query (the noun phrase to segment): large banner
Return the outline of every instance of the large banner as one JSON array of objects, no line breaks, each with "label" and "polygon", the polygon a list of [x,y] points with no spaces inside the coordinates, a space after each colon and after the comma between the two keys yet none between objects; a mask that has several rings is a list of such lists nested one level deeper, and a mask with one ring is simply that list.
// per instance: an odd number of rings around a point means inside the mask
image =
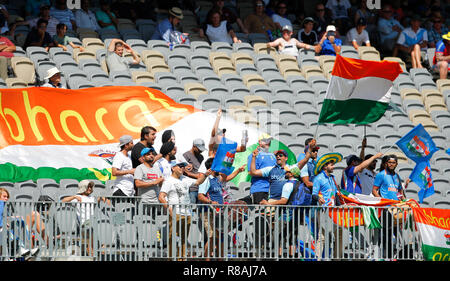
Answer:
[{"label": "large banner", "polygon": [[[164,130],[170,129],[174,131],[176,136],[177,153],[181,155],[192,148],[193,139],[202,138],[207,144],[210,140],[211,134],[217,112],[206,112],[188,105],[178,104],[158,90],[139,86],[132,87],[118,86],[76,90],[45,88],[1,89],[0,94],[0,181],[8,181],[17,182],[42,178],[52,178],[58,181],[63,178],[84,179],[89,178],[103,181],[110,179],[111,159],[119,149],[118,140],[123,134],[131,135],[135,142],[139,141],[141,128],[148,125],[155,127],[158,131],[154,146],[158,153],[161,145],[161,135]],[[227,128],[227,138],[231,140],[240,140],[242,130],[248,130],[249,144],[255,144],[261,132],[257,128],[250,127],[224,116],[220,123],[220,128]]]},{"label": "large banner", "polygon": [[422,239],[422,250],[425,260],[434,261],[450,261],[450,209],[420,208],[413,208],[414,218]]}]

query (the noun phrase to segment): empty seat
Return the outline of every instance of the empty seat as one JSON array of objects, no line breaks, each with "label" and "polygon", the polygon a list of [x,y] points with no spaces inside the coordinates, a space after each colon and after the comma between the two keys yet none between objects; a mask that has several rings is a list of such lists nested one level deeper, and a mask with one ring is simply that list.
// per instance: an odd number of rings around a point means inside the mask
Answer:
[{"label": "empty seat", "polygon": [[242,78],[245,85],[249,88],[254,85],[264,85],[266,84],[264,78],[257,74],[248,74],[242,77]]},{"label": "empty seat", "polygon": [[28,84],[30,84],[34,83],[36,78],[35,71],[34,63],[28,58],[26,57],[12,57],[11,60],[11,66],[13,70],[16,77],[17,78],[24,82]]},{"label": "empty seat", "polygon": [[189,83],[184,84],[185,93],[189,95],[193,96],[196,98],[200,95],[208,94],[208,92],[206,88],[200,83],[191,82]]}]

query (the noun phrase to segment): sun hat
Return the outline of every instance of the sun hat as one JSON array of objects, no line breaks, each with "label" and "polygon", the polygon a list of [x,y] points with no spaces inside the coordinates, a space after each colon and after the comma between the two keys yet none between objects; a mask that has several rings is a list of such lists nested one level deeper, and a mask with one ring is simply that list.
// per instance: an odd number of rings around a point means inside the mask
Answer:
[{"label": "sun hat", "polygon": [[322,169],[324,165],[330,161],[334,161],[334,163],[338,163],[338,162],[342,161],[343,156],[339,153],[328,153],[323,155],[322,155],[318,160],[314,168],[314,173],[315,175],[319,174]]},{"label": "sun hat", "polygon": [[87,191],[89,185],[91,182],[93,187],[94,186],[94,182],[86,179],[81,181],[80,181],[78,185],[78,189],[77,194],[81,194]]},{"label": "sun hat", "polygon": [[183,13],[181,9],[177,7],[173,7],[169,10],[169,14],[175,17],[176,17],[181,20],[182,18],[183,20]]},{"label": "sun hat", "polygon": [[47,76],[43,79],[48,79],[52,77],[56,74],[61,73],[58,69],[59,68],[53,67],[49,69],[48,68],[46,75]]},{"label": "sun hat", "polygon": [[445,41],[446,40],[450,41],[450,32],[448,32],[448,33],[443,35],[442,37]]}]

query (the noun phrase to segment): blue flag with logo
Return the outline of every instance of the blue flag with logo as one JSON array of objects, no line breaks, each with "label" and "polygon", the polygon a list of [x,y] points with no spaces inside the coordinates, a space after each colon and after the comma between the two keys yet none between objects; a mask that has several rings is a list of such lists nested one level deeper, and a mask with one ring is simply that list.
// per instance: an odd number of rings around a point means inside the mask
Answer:
[{"label": "blue flag with logo", "polygon": [[212,164],[211,170],[229,175],[233,172],[234,169],[233,164],[237,147],[237,142],[232,141],[225,138],[224,137],[219,145]]},{"label": "blue flag with logo", "polygon": [[399,140],[396,143],[399,148],[404,152],[406,156],[412,160],[417,163],[423,161],[429,161],[434,153],[439,150],[436,146],[430,135],[426,131],[422,124],[419,124]]},{"label": "blue flag with logo", "polygon": [[418,193],[419,199],[419,203],[422,203],[424,198],[431,196],[434,192],[434,188],[431,171],[431,167],[429,161],[424,161],[417,163],[411,174],[409,178],[415,183],[419,186],[420,190]]}]

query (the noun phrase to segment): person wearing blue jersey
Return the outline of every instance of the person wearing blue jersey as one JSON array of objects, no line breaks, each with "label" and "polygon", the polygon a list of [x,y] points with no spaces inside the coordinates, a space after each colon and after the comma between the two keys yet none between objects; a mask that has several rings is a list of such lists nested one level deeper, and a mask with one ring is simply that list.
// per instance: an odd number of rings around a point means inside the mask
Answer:
[{"label": "person wearing blue jersey", "polygon": [[[268,178],[254,175],[251,171],[252,153],[248,157],[247,166],[250,176],[252,176],[251,181],[250,191],[250,195],[240,199],[248,204],[258,204],[264,199],[268,199],[268,195],[269,187],[270,183]],[[269,149],[272,139],[273,138],[266,134],[263,134],[259,137],[257,150],[259,152],[255,159],[255,169],[258,170],[267,167],[273,167],[276,163],[276,158],[274,154],[269,152]]]},{"label": "person wearing blue jersey", "polygon": [[357,193],[362,194],[362,186],[360,177],[360,173],[371,164],[375,160],[382,157],[384,155],[381,153],[377,153],[377,154],[370,157],[370,158],[363,161],[361,158],[353,154],[346,157],[347,167],[342,174],[341,183],[341,187],[347,191],[351,193]]},{"label": "person wearing blue jersey", "polygon": [[[317,160],[314,170],[315,177],[313,183],[312,197],[313,202],[317,202],[324,207],[332,207],[340,204],[340,202],[337,198],[339,187],[333,174],[335,164],[342,160],[342,155],[338,153],[326,153]],[[326,214],[329,210],[324,208],[319,211],[321,213],[315,213],[314,216],[320,216],[315,219],[317,224],[314,235],[316,239],[316,254],[319,260],[321,259],[325,243],[325,237],[330,237],[324,233],[326,233],[325,229],[320,226],[324,225],[321,219],[326,221],[326,224],[332,224]],[[333,228],[334,236],[336,240],[334,244],[334,257],[338,258],[342,257],[342,228],[338,227]]]},{"label": "person wearing blue jersey", "polygon": [[386,164],[385,169],[381,171],[376,175],[372,192],[375,197],[380,197],[393,200],[398,200],[405,197],[404,191],[402,187],[401,177],[395,172],[395,170],[398,164],[398,160],[397,156],[393,154],[388,156]]},{"label": "person wearing blue jersey", "polygon": [[443,35],[441,40],[437,42],[436,47],[435,54],[433,58],[433,65],[432,69],[439,72],[440,79],[446,79],[448,74],[450,59],[450,32],[447,32],[449,33]]},{"label": "person wearing blue jersey", "polygon": [[330,55],[335,56],[340,53],[342,44],[342,41],[338,38],[336,38],[336,27],[333,25],[328,25],[326,31],[318,44],[313,47],[315,47],[315,51],[318,56],[323,55]]}]

